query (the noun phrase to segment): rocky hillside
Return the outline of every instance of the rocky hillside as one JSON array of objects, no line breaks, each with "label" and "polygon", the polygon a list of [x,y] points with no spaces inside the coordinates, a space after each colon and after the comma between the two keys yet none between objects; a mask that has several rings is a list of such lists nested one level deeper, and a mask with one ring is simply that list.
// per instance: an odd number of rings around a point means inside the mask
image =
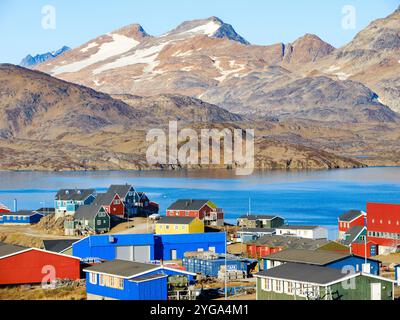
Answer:
[{"label": "rocky hillside", "polygon": [[38,54],[34,56],[30,55],[30,54],[25,57],[20,63],[20,66],[25,67],[32,67],[38,64],[43,63],[47,61],[55,58],[72,49],[66,46],[64,46],[60,49],[52,52],[48,52],[43,54]]},{"label": "rocky hillside", "polygon": [[[342,48],[336,49],[315,35],[308,34],[288,44],[279,43],[265,46],[251,45],[229,25],[215,17],[203,20],[188,21],[159,37],[150,37],[140,26],[129,33],[121,29],[93,40],[48,63],[39,65],[38,69],[68,81],[79,83],[110,94],[127,94],[145,96],[164,94],[176,94],[192,96],[238,113],[266,116],[305,117],[309,119],[350,122],[359,121],[397,121],[397,116],[386,107],[396,111],[399,98],[398,76],[400,69],[397,40],[400,31],[399,20],[400,13],[396,11],[387,18],[378,20],[357,35],[353,41]],[[293,96],[294,89],[307,94]],[[286,104],[280,103],[277,98],[278,92]]]}]

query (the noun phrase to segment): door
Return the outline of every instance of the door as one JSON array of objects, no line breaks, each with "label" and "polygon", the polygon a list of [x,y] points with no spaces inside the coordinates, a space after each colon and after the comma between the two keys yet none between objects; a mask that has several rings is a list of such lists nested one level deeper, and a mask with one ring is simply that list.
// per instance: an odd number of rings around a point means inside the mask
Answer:
[{"label": "door", "polygon": [[176,249],[172,249],[171,252],[171,260],[177,260],[177,250]]},{"label": "door", "polygon": [[119,260],[130,261],[134,261],[133,247],[131,246],[118,246],[120,247],[116,247],[116,259]]},{"label": "door", "polygon": [[133,247],[133,257],[135,262],[140,262],[145,263],[150,261],[150,246],[137,246]]},{"label": "door", "polygon": [[371,286],[371,300],[381,300],[381,283],[372,283]]}]

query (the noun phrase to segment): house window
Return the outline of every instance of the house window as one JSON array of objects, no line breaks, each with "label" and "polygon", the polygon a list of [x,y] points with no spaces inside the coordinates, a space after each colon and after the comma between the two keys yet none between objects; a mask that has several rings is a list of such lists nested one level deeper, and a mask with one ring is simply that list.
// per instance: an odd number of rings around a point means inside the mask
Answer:
[{"label": "house window", "polygon": [[375,223],[375,219],[372,219],[372,223],[374,224]]},{"label": "house window", "polygon": [[116,199],[114,202],[114,205],[120,205],[121,201],[120,203],[120,200]]},{"label": "house window", "polygon": [[101,224],[101,220],[97,220],[97,225],[100,226]]},{"label": "house window", "polygon": [[269,279],[262,278],[261,281],[261,289],[264,291],[268,291],[268,292],[272,290],[272,281],[273,280]]},{"label": "house window", "polygon": [[97,283],[97,274],[93,273],[89,273],[89,282],[92,284],[96,285]]},{"label": "house window", "polygon": [[282,293],[283,291],[283,284],[281,280],[273,280],[273,285],[274,291],[278,293]]},{"label": "house window", "polygon": [[289,295],[293,295],[294,293],[294,283],[292,282],[285,282],[285,293],[287,293]]},{"label": "house window", "polygon": [[186,211],[186,216],[188,217],[190,215],[189,211]]},{"label": "house window", "polygon": [[175,225],[174,229],[177,230],[179,230],[179,226]]},{"label": "house window", "polygon": [[168,224],[166,227],[166,230],[169,230],[170,228],[170,226]]},{"label": "house window", "polygon": [[100,275],[100,285],[103,286],[120,290],[123,290],[124,288],[124,283],[123,279],[111,276],[105,275]]}]

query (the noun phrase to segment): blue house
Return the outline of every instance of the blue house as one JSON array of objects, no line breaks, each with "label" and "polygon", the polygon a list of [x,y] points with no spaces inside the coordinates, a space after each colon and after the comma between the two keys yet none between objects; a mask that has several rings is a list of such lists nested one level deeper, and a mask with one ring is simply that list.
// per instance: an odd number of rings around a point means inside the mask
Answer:
[{"label": "blue house", "polygon": [[177,275],[186,277],[189,283],[194,283],[196,274],[184,271],[168,268],[161,265],[149,264],[118,260],[114,260],[90,267],[83,270],[86,274],[86,280],[87,300],[168,300],[168,277]]},{"label": "blue house", "polygon": [[281,265],[287,263],[296,263],[321,266],[341,270],[346,273],[351,273],[362,272],[375,275],[379,275],[381,262],[370,258],[367,261],[367,267],[365,264],[365,258],[348,253],[341,253],[333,251],[323,250],[312,250],[292,249],[288,249],[277,253],[272,254],[264,258],[264,269],[267,270]]},{"label": "blue house", "polygon": [[397,265],[394,267],[395,271],[395,279],[398,287],[399,285],[400,287],[400,265]]},{"label": "blue house", "polygon": [[147,262],[157,260],[178,260],[184,257],[185,252],[200,251],[212,251],[216,253],[225,253],[225,249],[226,233],[204,233],[202,234],[161,235],[148,234],[104,235],[90,236],[79,241],[73,244],[73,255],[82,259],[127,260],[125,261]]},{"label": "blue house", "polygon": [[65,217],[67,215],[74,215],[79,207],[83,205],[88,205],[92,203],[96,197],[96,191],[93,189],[62,189],[56,194],[54,203],[55,205],[55,214],[57,218],[61,217]]},{"label": "blue house", "polygon": [[19,211],[14,213],[10,212],[11,213],[3,213],[0,217],[0,224],[7,225],[30,225],[38,223],[40,220],[44,215],[35,211],[30,211],[22,210],[24,211]]}]

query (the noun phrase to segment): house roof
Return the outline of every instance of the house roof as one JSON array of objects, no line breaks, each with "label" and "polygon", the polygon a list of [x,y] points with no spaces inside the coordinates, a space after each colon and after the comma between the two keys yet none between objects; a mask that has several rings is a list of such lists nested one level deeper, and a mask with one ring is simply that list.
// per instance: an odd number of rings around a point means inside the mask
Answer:
[{"label": "house roof", "polygon": [[239,219],[255,220],[273,220],[277,218],[279,218],[279,216],[275,215],[242,215],[244,216],[240,216]]},{"label": "house roof", "polygon": [[69,248],[73,245],[72,244],[78,241],[77,239],[64,239],[60,240],[43,240],[43,245],[45,250],[48,251],[59,253],[60,253]]},{"label": "house roof", "polygon": [[109,191],[105,193],[99,193],[94,201],[94,204],[108,206],[111,204],[114,199],[116,195],[116,193],[111,191]]},{"label": "house roof", "polygon": [[362,211],[358,210],[351,210],[347,212],[339,217],[339,221],[348,222],[350,222],[359,217],[366,214]]},{"label": "house roof", "polygon": [[0,246],[0,258],[17,253],[28,249],[28,248],[20,246],[7,244],[2,243]]},{"label": "house roof", "polygon": [[36,210],[35,211],[35,212],[42,213],[53,213],[55,212],[55,208],[40,208]]},{"label": "house roof", "polygon": [[78,201],[82,201],[88,198],[90,195],[95,193],[95,189],[62,189],[57,192],[55,199],[58,200],[71,201],[69,200]]},{"label": "house roof", "polygon": [[332,251],[324,250],[316,250],[292,249],[288,249],[277,253],[272,254],[266,257],[266,259],[276,261],[296,263],[318,265],[323,266],[328,264],[342,259],[352,255],[348,253],[340,253]]},{"label": "house roof", "polygon": [[84,269],[84,271],[90,272],[101,273],[123,277],[128,278],[141,275],[148,272],[161,267],[153,264],[148,264],[136,262],[117,260],[113,260],[115,261],[110,261],[97,265]]},{"label": "house roof", "polygon": [[168,277],[167,275],[163,274],[155,274],[153,275],[143,276],[135,278],[129,281],[136,282],[142,282],[152,280]]},{"label": "house roof", "polygon": [[181,199],[172,204],[167,210],[199,210],[210,201],[208,200],[201,200],[185,199]]},{"label": "house roof", "polygon": [[296,249],[303,249],[314,250],[320,247],[329,243],[329,241],[325,239],[320,239],[316,240],[303,238],[291,237],[282,236],[278,235],[266,235],[251,243],[258,245],[262,245],[271,247],[275,248],[280,247]]},{"label": "house roof", "polygon": [[280,229],[297,230],[313,230],[321,227],[319,226],[313,226],[295,225],[286,225],[282,226],[275,229]]},{"label": "house roof", "polygon": [[355,226],[351,228],[346,232],[346,239],[342,241],[343,244],[347,246],[348,246],[356,240],[360,234],[365,228],[366,227],[359,226]]},{"label": "house roof", "polygon": [[186,225],[191,223],[197,218],[191,217],[161,217],[161,219],[155,223],[158,224],[175,224]]},{"label": "house roof", "polygon": [[325,285],[341,281],[344,278],[348,277],[349,275],[341,272],[341,270],[313,265],[302,264],[292,263],[286,263],[286,264],[267,270],[258,273],[256,276],[263,277],[286,280],[296,281],[315,284]]},{"label": "house roof", "polygon": [[133,187],[134,186],[127,184],[123,185],[111,185],[109,188],[107,193],[109,192],[112,194],[118,194],[123,200],[127,195],[128,193]]},{"label": "house roof", "polygon": [[75,219],[89,219],[89,220],[94,218],[102,207],[101,205],[96,204],[92,204],[90,205],[86,205],[80,206],[77,210],[75,214]]},{"label": "house roof", "polygon": [[237,233],[266,233],[271,234],[275,233],[276,230],[275,229],[265,228],[244,228],[242,229],[237,231]]},{"label": "house roof", "polygon": [[22,211],[14,212],[4,213],[0,214],[0,215],[9,216],[31,216],[37,214],[42,214],[40,213],[35,211],[27,210],[20,210]]}]

